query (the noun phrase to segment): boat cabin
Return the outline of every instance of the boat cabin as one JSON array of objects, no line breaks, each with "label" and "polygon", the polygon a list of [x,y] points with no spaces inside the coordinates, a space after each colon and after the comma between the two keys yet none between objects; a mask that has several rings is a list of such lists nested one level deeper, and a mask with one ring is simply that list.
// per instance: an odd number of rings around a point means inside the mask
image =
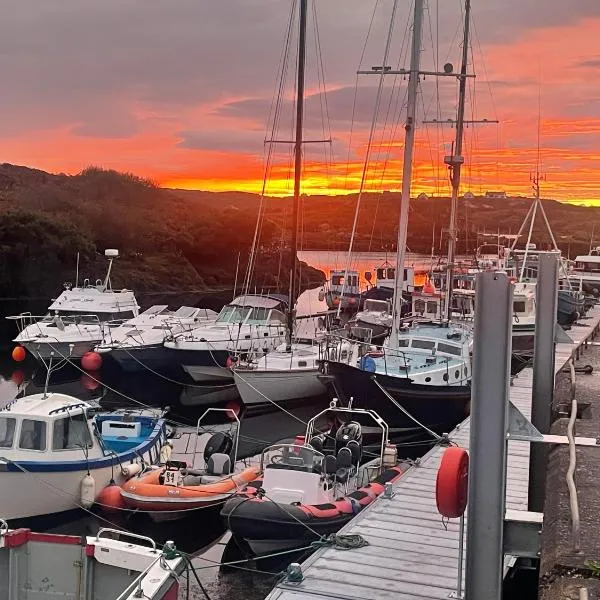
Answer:
[{"label": "boat cabin", "polygon": [[443,294],[440,292],[427,293],[423,291],[416,291],[412,293],[412,314],[426,319],[437,320],[441,319],[443,314]]},{"label": "boat cabin", "polygon": [[[396,271],[395,267],[386,261],[384,264],[374,269],[376,277],[376,286],[380,288],[395,289],[396,279],[395,275]],[[403,291],[411,291],[414,289],[415,281],[415,275],[414,268],[410,267],[404,268]]]},{"label": "boat cabin", "polygon": [[535,309],[536,287],[536,283],[520,282],[515,284],[513,295],[513,319],[518,321],[526,319],[531,319],[535,320]]},{"label": "boat cabin", "polygon": [[581,255],[576,257],[573,269],[574,273],[600,273],[600,249],[598,248],[592,250],[589,255]]},{"label": "boat cabin", "polygon": [[346,276],[346,270],[332,270],[330,274],[329,291],[333,293],[337,293],[341,294],[343,290],[345,295],[348,294],[359,294],[360,289],[359,275],[357,271],[348,271]]},{"label": "boat cabin", "polygon": [[246,295],[235,298],[231,303],[224,306],[221,310],[216,319],[216,325],[244,324],[253,325],[274,325],[279,326],[286,323],[286,318],[287,304],[285,299],[274,296],[263,296]]},{"label": "boat cabin", "polygon": [[148,440],[156,424],[156,419],[149,417],[138,417],[128,420],[122,416],[100,415],[93,418],[88,418],[88,412],[92,407],[87,403],[68,395],[57,393],[47,393],[27,396],[15,399],[0,410],[0,455],[11,460],[53,462],[78,461],[92,461],[115,453],[119,454],[138,447]]}]

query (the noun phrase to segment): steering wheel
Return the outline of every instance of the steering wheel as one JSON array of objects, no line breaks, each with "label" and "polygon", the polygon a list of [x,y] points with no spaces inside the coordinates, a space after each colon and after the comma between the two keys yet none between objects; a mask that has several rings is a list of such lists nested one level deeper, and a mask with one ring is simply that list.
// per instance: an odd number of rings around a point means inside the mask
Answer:
[{"label": "steering wheel", "polygon": [[271,458],[270,463],[273,464],[279,464],[283,463],[284,458],[283,455],[279,454],[272,457]]}]

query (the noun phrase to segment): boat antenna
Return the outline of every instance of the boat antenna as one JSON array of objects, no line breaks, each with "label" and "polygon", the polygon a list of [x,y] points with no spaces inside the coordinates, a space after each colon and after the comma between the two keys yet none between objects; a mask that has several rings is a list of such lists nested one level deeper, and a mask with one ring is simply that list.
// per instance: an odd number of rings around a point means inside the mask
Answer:
[{"label": "boat antenna", "polygon": [[300,0],[299,15],[298,57],[297,64],[295,139],[294,146],[294,188],[292,222],[292,236],[291,241],[289,275],[290,280],[289,289],[289,302],[287,320],[287,336],[286,345],[289,352],[291,349],[294,320],[294,307],[298,291],[297,270],[296,266],[298,239],[300,194],[301,190],[302,164],[303,130],[306,49],[307,9],[308,0]]},{"label": "boat antenna", "polygon": [[465,11],[464,28],[460,75],[458,76],[459,82],[459,95],[455,139],[451,156],[446,156],[443,161],[448,165],[452,187],[448,245],[448,264],[446,276],[446,317],[449,322],[452,315],[452,295],[454,272],[454,265],[456,249],[456,217],[461,175],[461,168],[464,161],[462,154],[466,92],[467,73],[469,49],[469,40],[471,1],[465,0]]},{"label": "boat antenna", "polygon": [[77,252],[76,263],[76,269],[75,288],[79,287],[78,286],[79,268],[79,266],[80,254],[81,253]]}]

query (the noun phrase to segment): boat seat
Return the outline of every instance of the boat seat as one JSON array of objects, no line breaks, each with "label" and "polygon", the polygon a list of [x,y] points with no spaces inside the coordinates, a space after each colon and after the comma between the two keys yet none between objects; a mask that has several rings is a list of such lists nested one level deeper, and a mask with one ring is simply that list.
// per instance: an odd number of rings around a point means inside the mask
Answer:
[{"label": "boat seat", "polygon": [[356,468],[359,465],[362,453],[361,447],[358,441],[354,440],[350,440],[347,444],[347,448],[349,448],[351,452],[352,456],[352,463]]},{"label": "boat seat", "polygon": [[335,459],[336,467],[335,477],[337,482],[343,483],[347,482],[353,470],[353,454],[349,447],[342,447],[339,451]]},{"label": "boat seat", "polygon": [[208,459],[206,469],[206,475],[211,476],[219,476],[228,475],[232,472],[231,465],[231,460],[228,454],[220,453],[213,453]]}]

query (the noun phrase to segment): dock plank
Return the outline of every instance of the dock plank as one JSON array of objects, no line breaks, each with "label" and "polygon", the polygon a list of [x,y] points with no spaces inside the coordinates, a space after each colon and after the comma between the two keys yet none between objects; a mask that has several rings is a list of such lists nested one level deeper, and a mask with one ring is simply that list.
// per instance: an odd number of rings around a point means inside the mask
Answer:
[{"label": "dock plank", "polygon": [[[395,600],[447,599],[456,589],[458,570],[458,519],[445,524],[436,509],[435,496],[435,479],[444,449],[438,446],[429,451],[416,466],[408,470],[394,486],[395,495],[390,499],[379,498],[342,529],[341,533],[362,535],[371,545],[355,550],[343,551],[330,548],[319,550],[303,564],[304,580],[299,584],[279,583],[266,600]],[[508,447],[506,508],[518,511],[527,511],[530,444],[525,442],[509,442]],[[600,308],[594,306],[580,326],[572,328],[568,333],[573,342],[556,344],[555,374],[563,368],[577,349],[597,329],[600,322]],[[510,390],[510,401],[527,417],[531,417],[532,369],[527,368],[513,378]],[[469,443],[470,419],[466,418],[449,436],[454,442],[468,449]],[[507,557],[505,567],[511,560]]]}]

